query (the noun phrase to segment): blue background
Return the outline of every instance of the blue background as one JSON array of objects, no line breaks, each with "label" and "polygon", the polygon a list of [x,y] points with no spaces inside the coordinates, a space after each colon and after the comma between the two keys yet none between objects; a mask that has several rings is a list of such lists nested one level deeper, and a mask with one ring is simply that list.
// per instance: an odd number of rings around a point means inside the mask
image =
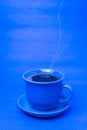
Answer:
[{"label": "blue background", "polygon": [[81,129],[87,130],[87,4],[86,0],[76,0],[78,1],[72,0],[65,0],[61,9],[60,15],[62,28],[62,37],[60,47],[60,55],[56,54],[55,63],[53,68],[62,71],[65,75],[65,82],[71,85],[74,93],[74,97],[72,101],[70,110],[64,114],[52,119],[42,119],[34,118],[24,114],[18,107],[17,102],[18,99],[21,94],[25,93],[25,89],[24,82],[20,76],[27,70],[38,68],[49,68],[52,60],[52,58],[55,53],[56,49],[59,45],[58,41],[59,39],[59,22],[57,18],[60,0],[31,0],[33,1],[25,0],[0,0],[0,130],[50,130],[48,129],[57,130],[83,130]]}]

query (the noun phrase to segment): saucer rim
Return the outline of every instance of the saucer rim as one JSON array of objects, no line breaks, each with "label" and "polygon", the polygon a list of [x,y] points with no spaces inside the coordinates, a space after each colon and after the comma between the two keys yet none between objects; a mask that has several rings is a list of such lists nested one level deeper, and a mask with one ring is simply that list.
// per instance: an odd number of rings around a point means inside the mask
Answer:
[{"label": "saucer rim", "polygon": [[[60,103],[66,106],[64,107],[59,109],[59,108],[54,109],[52,110],[46,111],[42,111],[35,109],[31,107],[30,106],[30,104],[28,102],[26,98],[26,94],[23,94],[18,98],[17,103],[20,109],[25,113],[32,116],[37,117],[45,118],[54,117],[59,115],[66,111],[70,106],[70,101],[66,103]],[[29,107],[30,107],[30,110],[25,107],[25,105],[23,105],[20,103],[21,99],[22,101],[24,97],[26,99],[24,100],[28,103],[26,104],[29,104],[28,108]]]}]

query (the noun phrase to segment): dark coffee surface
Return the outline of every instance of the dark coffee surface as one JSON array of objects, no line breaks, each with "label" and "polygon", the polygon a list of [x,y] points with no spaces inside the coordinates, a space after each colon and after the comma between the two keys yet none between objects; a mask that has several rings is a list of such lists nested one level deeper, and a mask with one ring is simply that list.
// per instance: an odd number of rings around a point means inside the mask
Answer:
[{"label": "dark coffee surface", "polygon": [[38,82],[49,82],[59,80],[59,78],[53,75],[49,74],[38,74],[31,77],[32,82],[33,81]]}]

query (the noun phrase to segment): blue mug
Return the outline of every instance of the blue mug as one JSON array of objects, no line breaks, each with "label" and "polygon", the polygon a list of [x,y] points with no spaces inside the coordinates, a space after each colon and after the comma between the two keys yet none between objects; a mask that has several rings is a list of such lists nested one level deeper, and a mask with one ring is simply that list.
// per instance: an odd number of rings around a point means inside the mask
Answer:
[{"label": "blue mug", "polygon": [[[54,109],[57,105],[58,107],[58,103],[66,103],[70,101],[72,97],[73,94],[72,91],[71,87],[69,85],[63,84],[64,74],[61,72],[56,70],[48,69],[34,69],[36,70],[31,70],[26,72],[23,74],[23,78],[25,82],[26,86],[26,96],[28,101],[31,105],[34,108],[40,110],[47,110]],[[67,89],[69,92],[69,94],[63,95],[62,93],[64,89]],[[62,98],[64,96],[67,98]]]}]

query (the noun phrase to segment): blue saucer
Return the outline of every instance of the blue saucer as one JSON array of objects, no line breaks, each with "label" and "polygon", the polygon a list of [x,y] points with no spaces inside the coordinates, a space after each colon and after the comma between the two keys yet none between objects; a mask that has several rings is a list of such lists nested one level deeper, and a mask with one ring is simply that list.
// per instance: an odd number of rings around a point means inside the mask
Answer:
[{"label": "blue saucer", "polygon": [[21,110],[22,110],[27,114],[31,115],[32,116],[44,118],[47,118],[56,116],[64,112],[69,108],[70,104],[70,103],[69,101],[66,105],[65,103],[58,104],[58,106],[54,109],[47,111],[42,111],[34,109],[29,103],[26,98],[26,95],[25,94],[23,95],[20,97],[19,97],[18,101],[18,105]]}]

